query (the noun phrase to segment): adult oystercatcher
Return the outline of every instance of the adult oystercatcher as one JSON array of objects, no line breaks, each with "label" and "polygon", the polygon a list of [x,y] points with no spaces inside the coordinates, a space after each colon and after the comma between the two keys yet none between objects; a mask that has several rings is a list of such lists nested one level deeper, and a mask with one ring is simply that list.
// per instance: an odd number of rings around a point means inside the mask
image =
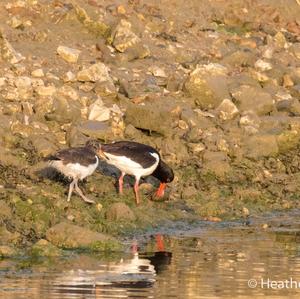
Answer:
[{"label": "adult oystercatcher", "polygon": [[138,191],[139,182],[140,178],[151,174],[161,181],[160,185],[156,193],[156,197],[162,197],[167,183],[173,181],[174,177],[173,171],[166,163],[162,161],[159,153],[151,146],[131,141],[121,141],[108,144],[102,144],[99,152],[99,156],[105,159],[107,163],[113,165],[121,171],[121,175],[119,178],[119,193],[123,194],[123,179],[126,174],[135,176],[135,183],[134,187],[136,202],[138,205],[140,201]]},{"label": "adult oystercatcher", "polygon": [[61,150],[45,159],[49,161],[48,162],[49,166],[54,168],[61,173],[72,180],[70,184],[67,200],[69,202],[74,188],[75,186],[75,190],[85,202],[90,203],[94,203],[94,201],[89,199],[83,194],[81,190],[78,186],[78,181],[82,180],[93,173],[96,169],[98,165],[99,161],[97,154],[100,148],[100,143],[95,140],[88,140],[84,147],[77,147],[65,149]]}]

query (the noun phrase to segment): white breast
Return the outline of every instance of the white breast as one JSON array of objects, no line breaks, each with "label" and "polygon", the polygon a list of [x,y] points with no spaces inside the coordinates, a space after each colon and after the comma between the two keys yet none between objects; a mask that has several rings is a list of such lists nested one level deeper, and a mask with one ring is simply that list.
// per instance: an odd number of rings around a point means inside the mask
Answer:
[{"label": "white breast", "polygon": [[155,158],[156,162],[154,164],[147,168],[143,168],[143,166],[127,157],[123,156],[117,156],[107,153],[104,154],[110,159],[106,161],[108,163],[115,166],[116,167],[121,171],[127,174],[132,175],[133,175],[138,178],[152,174],[157,167],[159,162],[159,157],[157,153],[149,153]]},{"label": "white breast", "polygon": [[51,161],[50,160],[49,165],[53,167],[59,171],[66,176],[72,178],[76,178],[81,180],[90,175],[95,171],[98,165],[99,161],[98,157],[96,155],[96,161],[95,163],[88,166],[84,166],[78,163],[69,163],[65,165],[60,161],[54,160],[56,161]]}]

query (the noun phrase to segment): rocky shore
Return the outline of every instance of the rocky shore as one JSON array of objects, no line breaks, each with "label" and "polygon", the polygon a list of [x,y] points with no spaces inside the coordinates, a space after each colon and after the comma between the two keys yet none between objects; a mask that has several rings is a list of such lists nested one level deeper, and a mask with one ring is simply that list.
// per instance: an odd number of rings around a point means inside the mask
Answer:
[{"label": "rocky shore", "polygon": [[[300,130],[300,6],[298,1],[245,0],[241,1],[214,0],[205,2],[194,0],[151,1],[135,0],[122,1],[82,0],[67,1],[53,0],[17,0],[0,2],[0,256],[14,255],[26,248],[38,254],[57,255],[63,249],[120,250],[118,238],[133,230],[158,226],[168,221],[205,219],[215,221],[234,219],[268,211],[295,208],[299,207],[300,185],[300,157],[299,152]],[[156,182],[149,177],[141,185],[144,194],[142,204],[135,207],[133,191],[127,185],[133,182],[128,177],[125,197],[118,196],[115,186],[116,174],[108,172],[104,163],[97,173],[88,179],[83,188],[98,203],[89,206],[75,195],[69,204],[66,200],[67,184],[62,178],[45,173],[43,158],[59,149],[83,144],[92,137],[105,142],[126,139],[146,143],[158,149],[165,160],[173,167],[176,177],[164,202],[151,201],[150,195]]]}]

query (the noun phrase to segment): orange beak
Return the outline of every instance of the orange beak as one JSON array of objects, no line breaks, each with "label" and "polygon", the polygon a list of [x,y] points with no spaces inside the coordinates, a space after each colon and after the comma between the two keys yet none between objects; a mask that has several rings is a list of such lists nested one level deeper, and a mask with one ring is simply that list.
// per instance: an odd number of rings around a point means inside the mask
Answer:
[{"label": "orange beak", "polygon": [[157,250],[160,251],[164,251],[164,246],[163,237],[159,234],[157,235],[156,236],[156,240]]},{"label": "orange beak", "polygon": [[164,196],[164,192],[166,187],[166,183],[160,183],[160,185],[157,191],[156,192],[156,196],[158,197],[162,197]]}]

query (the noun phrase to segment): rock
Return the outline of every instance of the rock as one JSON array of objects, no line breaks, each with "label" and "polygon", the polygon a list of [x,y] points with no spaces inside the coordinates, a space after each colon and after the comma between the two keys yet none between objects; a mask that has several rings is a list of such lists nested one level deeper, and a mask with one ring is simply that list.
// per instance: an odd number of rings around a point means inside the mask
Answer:
[{"label": "rock", "polygon": [[279,150],[281,153],[285,153],[292,149],[296,148],[298,146],[300,139],[300,132],[299,127],[297,131],[297,129],[286,130],[281,133],[277,136],[277,142],[279,149]]},{"label": "rock", "polygon": [[285,87],[285,88],[294,86],[294,83],[290,75],[286,74],[285,74],[282,79],[282,86]]},{"label": "rock", "polygon": [[165,136],[171,134],[172,130],[171,131],[173,120],[172,116],[167,108],[163,106],[159,107],[155,104],[150,103],[145,105],[138,105],[132,104],[128,105],[127,109],[125,113],[125,122],[132,125],[137,128],[156,132],[161,134]]},{"label": "rock", "polygon": [[117,95],[117,91],[115,86],[112,80],[107,80],[109,81],[96,82],[94,89],[97,96],[98,95],[100,97],[106,97],[115,98]]},{"label": "rock", "polygon": [[272,64],[263,60],[260,59],[256,61],[254,65],[257,70],[264,72],[272,69]]},{"label": "rock", "polygon": [[89,138],[88,135],[86,135],[79,130],[78,127],[79,126],[71,126],[69,130],[66,133],[66,144],[71,147],[75,147],[84,145]]},{"label": "rock", "polygon": [[125,129],[125,131],[124,133],[126,138],[128,138],[132,140],[135,140],[139,142],[143,142],[141,141],[144,140],[145,136],[140,130],[136,129],[133,125],[129,124],[128,124]]},{"label": "rock", "polygon": [[81,118],[81,107],[79,102],[77,101],[71,100],[66,98],[62,96],[57,96],[53,101],[51,109],[51,111],[45,114],[45,118],[48,120],[56,121],[61,124],[73,122],[78,122]]},{"label": "rock", "polygon": [[96,101],[89,106],[88,111],[88,119],[91,120],[102,121],[106,121],[110,119],[110,109],[104,106],[104,104],[102,100],[101,99],[97,99]]},{"label": "rock", "polygon": [[38,155],[41,157],[45,157],[56,152],[59,148],[54,141],[55,141],[55,137],[50,134],[42,134],[38,135],[30,135],[29,138]]},{"label": "rock", "polygon": [[106,38],[109,36],[110,32],[110,27],[104,23],[99,21],[95,21],[90,18],[90,17],[84,9],[78,5],[72,2],[72,6],[75,10],[76,15],[78,20],[82,23],[87,30],[93,33],[98,36],[102,36],[102,37]]},{"label": "rock", "polygon": [[19,89],[31,89],[32,85],[32,82],[30,78],[25,76],[20,76],[16,78],[14,82],[15,86]]},{"label": "rock", "polygon": [[78,60],[79,56],[81,52],[80,50],[75,49],[64,46],[58,46],[57,51],[58,55],[64,59],[66,61],[70,63],[76,63]]},{"label": "rock", "polygon": [[295,56],[297,59],[300,59],[300,42],[296,43],[294,43],[289,49]]},{"label": "rock", "polygon": [[249,51],[248,49],[246,50],[238,50],[233,52],[228,55],[227,55],[222,59],[221,63],[229,67],[233,67],[232,66],[236,67],[240,67],[245,65],[249,66],[253,66],[257,58],[255,54],[254,55],[253,50]]},{"label": "rock", "polygon": [[245,126],[243,127],[250,126],[254,127],[257,129],[259,128],[261,121],[260,119],[254,111],[250,110],[248,111],[244,111],[241,117],[239,122],[240,126]]},{"label": "rock", "polygon": [[70,249],[83,248],[97,249],[98,248],[104,250],[113,250],[120,247],[120,244],[112,237],[105,234],[99,233],[76,225],[70,224],[66,222],[61,222],[48,229],[46,233],[46,239],[54,245],[58,247]]},{"label": "rock", "polygon": [[222,152],[219,152],[205,151],[203,155],[203,167],[202,172],[205,174],[212,174],[216,176],[217,178],[222,179],[230,172],[231,168],[226,154]]},{"label": "rock", "polygon": [[112,34],[113,38],[113,45],[118,51],[123,53],[124,52],[129,48],[137,44],[141,41],[140,39],[131,29],[132,26],[130,22],[124,19],[121,19],[117,26]]},{"label": "rock", "polygon": [[190,158],[188,152],[186,145],[180,137],[176,135],[172,136],[169,136],[163,139],[161,144],[158,146],[161,150],[161,152],[164,157],[168,157],[168,160],[174,162],[179,162],[188,160]]},{"label": "rock", "polygon": [[[16,232],[12,232],[8,231],[1,223],[0,232],[0,244],[6,245],[8,244],[12,244],[16,245],[20,240],[22,237],[20,233]],[[11,221],[11,218],[6,217],[7,221]],[[1,257],[1,253],[0,255]]]},{"label": "rock", "polygon": [[203,143],[188,143],[187,145],[190,152],[196,155],[204,151],[206,147],[205,146]]},{"label": "rock", "polygon": [[286,39],[283,33],[281,32],[277,32],[274,37],[274,41],[275,45],[279,48],[285,48],[287,44]]},{"label": "rock", "polygon": [[65,73],[62,77],[62,79],[65,83],[70,82],[75,82],[76,80],[76,76],[73,72],[69,71]]},{"label": "rock", "polygon": [[103,82],[108,81],[113,83],[111,78],[109,75],[108,68],[104,64],[99,62],[99,63],[94,64],[91,66],[82,70],[77,73],[77,80],[85,82],[86,81],[94,82],[98,81]]},{"label": "rock", "polygon": [[271,157],[276,156],[279,152],[279,150],[276,137],[275,135],[265,134],[257,134],[259,135],[255,135],[248,137],[244,141],[244,147],[245,155],[248,157],[256,160],[263,157]]},{"label": "rock", "polygon": [[53,96],[56,92],[56,87],[51,85],[47,86],[38,86],[35,88],[35,92],[40,96],[46,97],[49,96]]},{"label": "rock", "polygon": [[136,59],[143,59],[147,57],[151,54],[150,50],[148,46],[141,43],[137,43],[130,47],[131,48],[126,49],[126,52],[121,55],[123,56],[119,56],[121,62],[130,61],[132,61]]},{"label": "rock", "polygon": [[11,209],[7,203],[3,201],[0,201],[0,224],[5,220],[9,219],[11,217],[12,213]]},{"label": "rock", "polygon": [[187,123],[183,120],[180,119],[178,122],[178,126],[177,124],[178,128],[179,128],[183,130],[185,130],[189,129],[189,127]]},{"label": "rock", "polygon": [[39,68],[40,69],[36,69],[31,72],[31,76],[37,78],[39,78],[44,77],[44,73],[43,69]]},{"label": "rock", "polygon": [[12,64],[16,64],[20,62],[26,58],[16,51],[4,36],[2,32],[0,30],[0,54],[3,60],[7,61]]},{"label": "rock", "polygon": [[224,66],[217,64],[209,63],[211,64],[197,66],[197,67],[190,75],[188,79],[185,84],[185,89],[189,95],[195,98],[195,103],[204,109],[215,108],[220,104],[222,100],[230,98],[228,91],[227,82],[227,70]]},{"label": "rock", "polygon": [[290,99],[286,100],[283,100],[279,101],[276,103],[276,107],[278,111],[284,111],[289,113],[292,115],[296,116],[300,116],[300,104],[298,100],[294,99]]},{"label": "rock", "polygon": [[45,256],[49,257],[58,256],[62,255],[62,251],[58,248],[46,240],[45,239],[41,239],[34,244],[31,249],[31,254],[35,256]]},{"label": "rock", "polygon": [[232,95],[236,102],[238,107],[241,111],[252,110],[259,115],[263,115],[268,113],[272,111],[274,107],[273,100],[270,94],[263,91],[263,89],[259,87],[255,87],[244,85],[232,90]]},{"label": "rock", "polygon": [[78,93],[75,89],[70,86],[66,85],[64,85],[59,89],[57,93],[62,96],[68,99],[73,100],[75,101],[79,99],[79,97]]},{"label": "rock", "polygon": [[268,46],[266,46],[263,48],[262,57],[266,59],[271,59],[273,57],[274,49],[275,48]]},{"label": "rock", "polygon": [[132,210],[124,203],[120,202],[121,203],[113,203],[108,209],[106,213],[106,218],[111,221],[118,221],[122,220],[127,221],[135,221],[136,218]]},{"label": "rock", "polygon": [[11,27],[15,29],[23,27],[23,22],[19,19],[17,17],[13,16],[10,21],[9,23]]},{"label": "rock", "polygon": [[111,128],[108,123],[92,120],[90,120],[86,121],[82,121],[75,129],[84,135],[93,138],[97,138],[103,140],[107,140],[112,138],[112,133]]},{"label": "rock", "polygon": [[228,99],[224,99],[221,103],[217,108],[216,111],[220,119],[224,120],[224,121],[233,119],[239,112],[239,111],[235,105],[232,101]]},{"label": "rock", "polygon": [[152,76],[166,78],[168,77],[164,69],[155,65],[154,65],[149,68],[147,69],[154,75]]},{"label": "rock", "polygon": [[10,246],[4,245],[0,245],[0,257],[9,257],[16,256],[18,253],[16,249]]}]

